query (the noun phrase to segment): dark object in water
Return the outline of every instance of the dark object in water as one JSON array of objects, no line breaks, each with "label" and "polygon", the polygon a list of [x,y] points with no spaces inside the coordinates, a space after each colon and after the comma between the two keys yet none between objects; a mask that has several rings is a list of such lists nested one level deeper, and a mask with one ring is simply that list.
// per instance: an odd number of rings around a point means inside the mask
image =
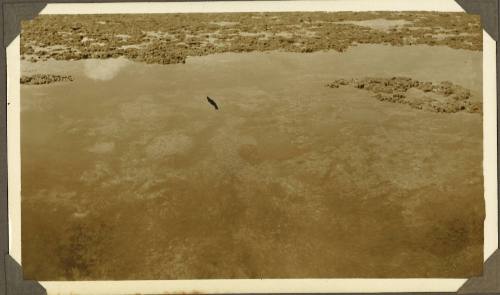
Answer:
[{"label": "dark object in water", "polygon": [[218,106],[215,101],[211,99],[211,98],[207,96],[207,101],[217,110],[219,109]]}]

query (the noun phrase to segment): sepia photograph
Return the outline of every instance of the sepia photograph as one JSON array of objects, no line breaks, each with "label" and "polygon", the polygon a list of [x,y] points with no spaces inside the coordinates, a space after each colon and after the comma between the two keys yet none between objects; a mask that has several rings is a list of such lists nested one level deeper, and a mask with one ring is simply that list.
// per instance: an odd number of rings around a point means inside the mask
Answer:
[{"label": "sepia photograph", "polygon": [[43,281],[379,278],[467,278],[483,274],[485,205],[483,167],[483,31],[479,15],[462,12],[422,11],[301,11],[291,12],[158,13],[152,14],[42,14],[21,24],[20,49],[21,250],[24,279]]}]

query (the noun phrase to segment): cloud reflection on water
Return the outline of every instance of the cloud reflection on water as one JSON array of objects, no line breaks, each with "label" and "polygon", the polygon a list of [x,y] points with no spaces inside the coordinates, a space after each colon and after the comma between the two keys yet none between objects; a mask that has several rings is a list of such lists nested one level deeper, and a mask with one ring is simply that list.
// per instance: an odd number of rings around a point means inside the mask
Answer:
[{"label": "cloud reflection on water", "polygon": [[121,57],[120,58],[108,59],[103,60],[93,59],[85,60],[84,67],[84,72],[85,76],[94,80],[106,81],[114,78],[117,74],[131,63],[130,61],[125,58]]}]

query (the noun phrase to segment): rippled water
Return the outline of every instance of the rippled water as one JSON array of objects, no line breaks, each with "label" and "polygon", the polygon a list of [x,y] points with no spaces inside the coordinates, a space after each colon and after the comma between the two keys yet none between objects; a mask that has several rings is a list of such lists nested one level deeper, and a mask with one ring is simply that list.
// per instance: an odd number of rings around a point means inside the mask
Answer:
[{"label": "rippled water", "polygon": [[[425,81],[449,81],[471,89],[477,100],[481,98],[481,53],[428,46],[398,47],[366,45],[352,48],[345,53],[321,52],[306,54],[276,52],[266,53],[226,54],[189,58],[185,64],[147,65],[120,59],[22,64],[23,73],[49,72],[74,75],[75,82],[22,87],[22,149],[23,267],[28,277],[43,279],[114,279],[334,277],[466,276],[482,268],[482,119],[480,114],[442,114],[419,111],[403,105],[380,102],[366,92],[349,88],[330,89],[325,84],[339,78],[406,76]],[[419,265],[403,271],[399,266],[419,260]],[[206,100],[208,95],[221,107],[217,112]]]}]

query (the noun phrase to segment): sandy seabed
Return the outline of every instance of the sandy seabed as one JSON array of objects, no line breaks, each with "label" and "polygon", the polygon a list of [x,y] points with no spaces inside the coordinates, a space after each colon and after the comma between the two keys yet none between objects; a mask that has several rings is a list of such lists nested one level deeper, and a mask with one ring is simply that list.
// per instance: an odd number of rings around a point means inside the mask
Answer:
[{"label": "sandy seabed", "polygon": [[[22,189],[22,258],[25,277],[40,280],[258,278],[469,277],[482,272],[484,204],[482,166],[482,52],[477,45],[481,37],[475,17],[463,14],[335,14],[303,14],[273,14],[196,16],[214,25],[197,27],[183,16],[139,18],[136,27],[153,29],[168,56],[137,48],[137,57],[118,49],[115,38],[134,40],[119,46],[141,45],[145,41],[123,26],[124,17],[94,16],[83,19],[47,17],[24,26],[22,73],[25,77],[50,77],[50,85],[23,85],[21,89]],[[226,49],[240,42],[211,35],[204,30],[217,28],[226,38],[232,25],[239,36],[254,38],[264,25],[271,29],[268,42],[290,38],[298,49],[302,41],[340,26],[350,31],[345,48],[328,48],[323,40],[305,51],[288,47],[252,48],[246,52]],[[172,27],[161,27],[165,23],[187,28],[224,41],[221,51],[200,51],[201,45],[190,45],[174,60],[165,36],[180,36]],[[39,31],[64,32],[63,28],[74,30],[66,39],[92,38],[105,43],[103,52],[74,45],[70,41],[47,43]],[[379,37],[397,33],[416,44],[363,39],[375,29]],[[277,29],[304,22],[309,33],[296,29],[290,36]],[[454,43],[439,34],[456,27],[455,38],[471,38]],[[208,95],[220,105],[218,111],[206,102]],[[419,43],[416,36],[426,29],[431,33]],[[26,44],[48,52],[34,55]],[[80,56],[66,55],[79,50]]]}]

